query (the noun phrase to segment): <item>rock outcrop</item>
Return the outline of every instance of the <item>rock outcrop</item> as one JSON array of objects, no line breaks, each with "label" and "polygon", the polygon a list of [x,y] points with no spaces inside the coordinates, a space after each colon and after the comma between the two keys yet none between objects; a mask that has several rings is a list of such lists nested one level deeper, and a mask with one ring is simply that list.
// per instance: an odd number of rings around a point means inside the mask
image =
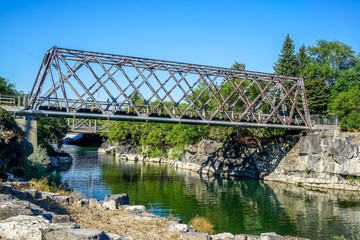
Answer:
[{"label": "rock outcrop", "polygon": [[284,158],[278,165],[276,169],[265,176],[265,180],[270,180],[286,182],[309,186],[353,190],[360,190],[360,171],[359,140],[360,136],[357,134],[340,134],[336,132],[314,132],[308,135],[300,137],[299,141],[289,153]]},{"label": "rock outcrop", "polygon": [[[288,136],[281,138],[274,138],[259,144],[239,141],[228,141],[223,144],[214,141],[202,140],[199,144],[186,147],[186,153],[183,162],[189,162],[201,165],[199,166],[198,171],[203,174],[257,178],[261,178],[274,170],[281,161],[295,144],[297,140],[297,136]],[[185,169],[189,164],[183,164]],[[177,164],[178,168],[182,164]]]},{"label": "rock outcrop", "polygon": [[18,175],[24,175],[24,169],[28,166],[28,162],[27,157],[33,152],[33,148],[31,143],[24,139],[25,133],[19,130],[2,130],[1,128],[0,133],[0,178],[6,178],[4,174],[10,170],[14,171]]}]

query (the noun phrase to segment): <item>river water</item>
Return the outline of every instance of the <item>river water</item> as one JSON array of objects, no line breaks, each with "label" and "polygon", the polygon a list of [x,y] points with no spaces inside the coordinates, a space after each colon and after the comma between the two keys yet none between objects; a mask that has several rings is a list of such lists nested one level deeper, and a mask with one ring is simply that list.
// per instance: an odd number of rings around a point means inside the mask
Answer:
[{"label": "river water", "polygon": [[174,215],[181,218],[185,223],[197,215],[207,217],[215,226],[217,232],[223,232],[255,234],[266,232],[275,232],[281,235],[293,235],[314,239],[331,239],[335,236],[343,236],[347,239],[360,239],[360,193],[329,190],[311,190],[291,185],[248,179],[228,179],[201,177],[197,174],[184,171],[177,171],[171,166],[138,162],[138,163],[115,160],[113,156],[105,155],[98,155],[96,148],[88,148],[66,145],[65,150],[73,156],[74,162],[70,169],[61,173],[63,179],[73,188],[89,198],[93,197],[99,200],[103,200],[106,194],[128,193],[130,197],[130,203],[144,205],[152,212],[162,216]]}]

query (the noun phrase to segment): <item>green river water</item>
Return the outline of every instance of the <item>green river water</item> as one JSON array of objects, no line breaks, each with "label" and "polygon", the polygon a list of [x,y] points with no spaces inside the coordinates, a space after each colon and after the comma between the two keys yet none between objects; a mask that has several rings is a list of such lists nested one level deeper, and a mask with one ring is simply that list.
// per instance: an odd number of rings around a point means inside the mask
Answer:
[{"label": "green river water", "polygon": [[181,218],[186,223],[197,215],[207,217],[215,226],[217,232],[223,232],[255,234],[266,232],[275,232],[281,235],[293,235],[314,239],[331,239],[335,236],[343,236],[347,239],[360,239],[360,193],[329,190],[311,190],[291,185],[248,179],[225,179],[203,176],[185,171],[175,170],[172,166],[157,164],[147,164],[122,161],[115,160],[113,156],[97,154],[97,148],[86,148],[67,145],[64,149],[73,156],[74,162],[70,169],[61,173],[63,179],[73,188],[89,198],[93,197],[103,201],[105,194],[129,193],[131,204],[138,204],[146,206],[148,210],[158,215],[165,216],[171,214]]}]

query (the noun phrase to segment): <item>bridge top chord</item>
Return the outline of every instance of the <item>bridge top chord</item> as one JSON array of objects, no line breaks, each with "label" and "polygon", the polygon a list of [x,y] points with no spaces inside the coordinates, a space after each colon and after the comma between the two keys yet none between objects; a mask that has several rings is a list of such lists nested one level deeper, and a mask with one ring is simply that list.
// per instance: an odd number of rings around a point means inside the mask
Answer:
[{"label": "bridge top chord", "polygon": [[297,129],[307,129],[311,127],[310,117],[302,78],[281,76],[279,75],[186,63],[84,51],[53,47],[45,54],[31,92],[25,113],[67,117],[164,122],[219,125]]}]

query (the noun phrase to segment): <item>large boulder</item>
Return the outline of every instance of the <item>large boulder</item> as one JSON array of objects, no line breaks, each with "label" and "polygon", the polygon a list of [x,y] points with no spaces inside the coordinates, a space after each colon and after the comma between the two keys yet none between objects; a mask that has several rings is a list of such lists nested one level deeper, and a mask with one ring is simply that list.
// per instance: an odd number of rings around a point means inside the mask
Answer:
[{"label": "large boulder", "polygon": [[19,215],[17,216],[8,218],[8,219],[0,221],[0,238],[13,239],[42,240],[42,233],[41,229],[47,229],[50,225],[49,221],[44,218],[45,217],[39,216],[35,216]]},{"label": "large boulder", "polygon": [[108,208],[112,210],[115,209],[119,209],[121,205],[129,205],[130,201],[128,194],[117,194],[113,195],[106,195],[104,200],[103,207]]},{"label": "large boulder", "polygon": [[207,160],[209,156],[215,155],[215,154],[219,152],[220,149],[222,149],[222,143],[210,140],[208,140],[202,139],[198,144],[192,145],[186,145],[185,148],[185,159],[191,162],[202,162]]},{"label": "large boulder", "polygon": [[116,144],[115,146],[114,144],[105,142],[104,144],[103,142],[98,150],[99,153],[103,153],[108,154],[115,153],[116,148]]},{"label": "large boulder", "polygon": [[84,239],[89,240],[110,240],[109,236],[104,232],[100,230],[94,229],[57,229],[57,230],[46,232],[43,237],[47,240],[80,240]]}]

